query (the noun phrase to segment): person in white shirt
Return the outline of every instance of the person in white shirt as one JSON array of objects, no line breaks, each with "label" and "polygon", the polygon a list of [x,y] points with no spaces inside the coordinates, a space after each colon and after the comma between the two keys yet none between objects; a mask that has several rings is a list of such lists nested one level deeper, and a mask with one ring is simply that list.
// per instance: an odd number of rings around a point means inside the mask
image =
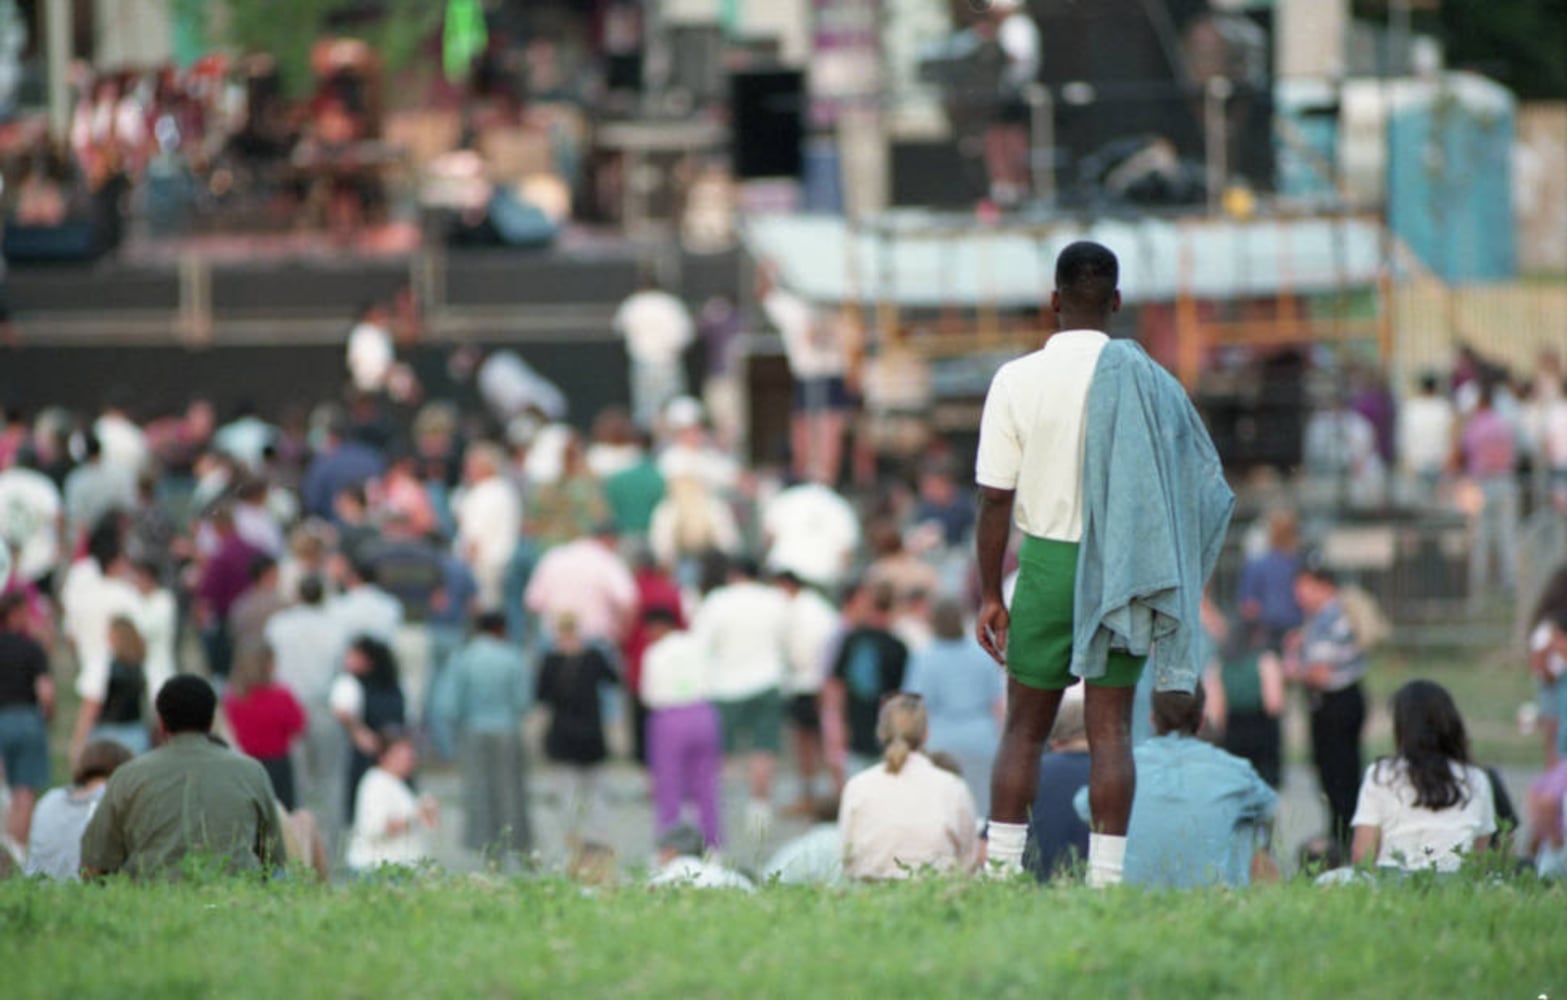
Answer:
[{"label": "person in white shirt", "polygon": [[499,422],[505,425],[531,410],[536,410],[548,420],[557,421],[566,417],[567,401],[559,387],[536,371],[513,350],[499,350],[488,355],[478,366],[475,378],[479,394]]},{"label": "person in white shirt", "polygon": [[652,554],[659,565],[671,569],[684,585],[695,583],[697,562],[710,551],[732,556],[739,551],[742,539],[732,511],[701,477],[684,475],[667,481],[666,495],[654,509],[650,520],[648,541]]},{"label": "person in white shirt", "polygon": [[1434,499],[1444,473],[1452,460],[1456,443],[1456,415],[1452,402],[1441,394],[1436,375],[1428,374],[1422,377],[1419,394],[1405,402],[1399,413],[1398,436],[1400,460],[1404,471],[1419,487],[1421,498],[1427,502]]},{"label": "person in white shirt", "polygon": [[108,690],[113,656],[110,638],[110,624],[118,618],[134,619],[142,604],[141,594],[123,578],[129,569],[121,545],[118,525],[109,521],[94,530],[88,540],[88,556],[73,564],[64,582],[61,598],[65,621],[65,633],[75,649],[79,669],[76,685],[81,701],[70,747],[70,760],[76,761],[95,727]]},{"label": "person in white shirt", "polygon": [[842,621],[837,609],[817,590],[809,586],[795,573],[785,570],[775,574],[774,582],[789,600],[786,640],[787,671],[784,684],[788,715],[791,723],[801,794],[791,811],[803,815],[809,815],[814,801],[816,776],[823,771],[824,756],[819,700],[838,643]]},{"label": "person in white shirt", "polygon": [[987,17],[980,24],[981,33],[994,38],[1005,60],[1000,81],[1000,98],[996,112],[985,133],[985,158],[991,184],[991,199],[1001,206],[1014,206],[1028,190],[1028,129],[1030,122],[1030,108],[1026,100],[1026,88],[1038,80],[1042,47],[1039,29],[1022,0],[990,0]]},{"label": "person in white shirt", "polygon": [[1487,851],[1497,830],[1493,789],[1486,771],[1470,763],[1465,725],[1448,691],[1434,682],[1416,679],[1397,690],[1391,702],[1396,755],[1371,764],[1363,778],[1353,820],[1352,862],[1356,864],[1406,870],[1458,871],[1466,855]]},{"label": "person in white shirt", "polygon": [[329,840],[334,840],[341,826],[340,811],[344,796],[338,791],[344,769],[344,740],[342,728],[330,709],[330,692],[349,639],[324,602],[324,585],[320,576],[306,575],[298,584],[299,603],[277,612],[266,624],[265,640],[273,655],[277,680],[292,692],[306,711],[306,737],[293,745],[295,771],[300,783],[300,801],[311,803]]},{"label": "person in white shirt", "polygon": [[653,608],[643,617],[650,643],[642,659],[641,696],[650,713],[647,724],[647,752],[655,809],[655,828],[661,837],[680,825],[683,805],[694,807],[706,847],[711,849],[720,846],[720,819],[719,798],[722,764],[722,740],[718,714],[706,697],[710,672],[701,647],[691,633],[676,631],[676,617],[666,608]]},{"label": "person in white shirt", "polygon": [[681,396],[670,402],[664,413],[663,430],[667,438],[667,444],[658,459],[658,470],[667,482],[686,477],[697,477],[716,494],[725,494],[734,489],[739,482],[740,470],[734,459],[715,446],[708,432],[701,404],[690,396]]},{"label": "person in white shirt", "polygon": [[389,646],[395,646],[404,621],[404,607],[398,599],[377,585],[373,568],[353,560],[344,560],[344,591],[329,603],[328,609],[341,635],[349,641],[363,637],[373,638]]},{"label": "person in white shirt", "polygon": [[386,734],[377,764],[361,778],[356,794],[355,818],[346,858],[348,867],[357,872],[367,872],[384,865],[416,865],[433,857],[432,833],[438,822],[438,805],[430,796],[416,797],[408,783],[417,769],[418,758],[413,739],[406,733],[392,731]]},{"label": "person in white shirt", "polygon": [[[1003,365],[995,375],[984,405],[976,467],[980,498],[976,540],[982,601],[975,630],[981,646],[1008,671],[1008,712],[993,775],[988,844],[988,859],[1004,872],[1020,871],[1030,807],[1037,792],[1039,761],[1065,689],[1077,682],[1070,672],[1070,657],[1054,651],[1071,647],[1077,547],[1083,537],[1083,462],[1088,394],[1113,313],[1120,309],[1119,263],[1109,248],[1087,241],[1070,244],[1058,256],[1051,302],[1058,330],[1041,349]],[[1130,735],[1134,687],[1142,662],[1113,653],[1104,677],[1086,685],[1085,702],[1093,764],[1095,814],[1101,828],[1090,839],[1088,884],[1099,886],[1120,883],[1135,779]],[[1003,601],[1003,570],[1014,519],[1023,534],[1021,568],[1011,611]]]},{"label": "person in white shirt", "polygon": [[163,685],[178,672],[176,648],[178,641],[178,610],[174,594],[160,583],[158,566],[148,562],[136,562],[131,567],[131,580],[140,598],[137,610],[131,618],[145,646],[144,671],[148,696],[154,698]]},{"label": "person in white shirt", "polygon": [[464,488],[454,500],[454,512],[457,524],[456,552],[473,574],[478,585],[480,606],[492,608],[500,606],[507,572],[520,540],[523,512],[521,498],[514,484],[503,475],[505,456],[496,445],[479,442],[469,447],[464,462]]},{"label": "person in white shirt", "polygon": [[37,582],[46,578],[57,569],[60,559],[64,504],[60,491],[50,479],[31,465],[28,457],[0,473],[0,545],[8,543],[15,548],[14,573],[22,580]]},{"label": "person in white shirt", "polygon": [[368,304],[361,312],[359,320],[351,330],[347,342],[346,361],[352,385],[358,392],[376,395],[384,391],[395,364],[395,351],[390,328],[390,313],[384,305],[376,302]]},{"label": "person in white shirt", "polygon": [[666,888],[727,889],[749,893],[755,890],[754,884],[743,875],[726,868],[704,855],[702,833],[687,825],[681,825],[663,834],[658,841],[659,865],[649,878],[648,887],[653,889]]},{"label": "person in white shirt", "polygon": [[824,485],[806,482],[789,487],[779,492],[766,506],[761,524],[768,546],[767,562],[772,568],[788,571],[814,586],[831,589],[842,582],[861,540],[860,522],[852,505],[837,492]]},{"label": "person in white shirt", "polygon": [[883,762],[854,776],[845,786],[838,816],[844,851],[843,871],[846,878],[857,880],[888,880],[909,878],[923,870],[968,873],[977,866],[979,854],[975,809],[971,794],[961,778],[936,766],[921,750],[928,731],[924,706],[918,695],[897,694],[882,705],[877,734],[885,748]]},{"label": "person in white shirt", "polygon": [[656,281],[649,280],[619,307],[613,325],[624,339],[629,357],[633,416],[643,429],[651,429],[667,402],[687,391],[682,354],[694,337],[693,322],[689,310],[678,298],[659,287]]},{"label": "person in white shirt", "polygon": [[755,561],[743,558],[732,561],[728,584],[709,593],[694,617],[691,629],[709,668],[709,695],[718,707],[723,723],[725,751],[732,754],[744,747],[749,750],[750,804],[747,823],[755,833],[765,831],[772,819],[771,795],[777,757],[782,747],[782,687],[786,674],[789,603],[784,593],[759,581]]},{"label": "person in white shirt", "polygon": [[94,424],[93,431],[101,443],[104,463],[118,469],[133,482],[147,469],[150,454],[144,432],[126,414],[122,405],[117,401],[110,404]]},{"label": "person in white shirt", "polygon": [[811,303],[779,285],[775,267],[769,264],[758,269],[758,295],[764,314],[783,340],[794,388],[791,434],[792,469],[798,479],[830,484],[837,481],[841,462],[844,436],[852,403],[846,381],[849,373],[849,341],[852,330],[846,317],[821,314]]}]

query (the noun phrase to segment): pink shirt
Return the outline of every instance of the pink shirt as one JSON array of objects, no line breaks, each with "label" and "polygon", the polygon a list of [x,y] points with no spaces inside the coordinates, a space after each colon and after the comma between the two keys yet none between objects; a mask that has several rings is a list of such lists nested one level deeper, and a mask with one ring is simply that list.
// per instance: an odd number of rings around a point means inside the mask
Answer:
[{"label": "pink shirt", "polygon": [[614,553],[595,540],[582,539],[553,548],[542,559],[530,579],[525,596],[526,608],[544,618],[550,630],[562,615],[571,614],[576,620],[579,635],[586,641],[604,640],[614,643],[620,635],[621,625],[637,606],[638,593],[634,578],[624,562]]},{"label": "pink shirt", "polygon": [[1507,420],[1493,410],[1479,410],[1469,420],[1463,432],[1462,441],[1468,475],[1479,478],[1509,475],[1514,471],[1516,460],[1516,435]]}]

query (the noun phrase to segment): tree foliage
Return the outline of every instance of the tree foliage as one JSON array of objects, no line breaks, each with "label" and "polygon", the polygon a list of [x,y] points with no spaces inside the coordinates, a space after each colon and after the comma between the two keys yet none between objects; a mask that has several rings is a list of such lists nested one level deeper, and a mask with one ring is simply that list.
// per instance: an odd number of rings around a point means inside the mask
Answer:
[{"label": "tree foliage", "polygon": [[[1510,87],[1522,99],[1567,99],[1567,0],[1441,0],[1434,10],[1415,10],[1413,18],[1414,30],[1435,35],[1443,44],[1449,66],[1479,71]],[[1392,0],[1355,0],[1354,11],[1357,16],[1385,24]]]}]

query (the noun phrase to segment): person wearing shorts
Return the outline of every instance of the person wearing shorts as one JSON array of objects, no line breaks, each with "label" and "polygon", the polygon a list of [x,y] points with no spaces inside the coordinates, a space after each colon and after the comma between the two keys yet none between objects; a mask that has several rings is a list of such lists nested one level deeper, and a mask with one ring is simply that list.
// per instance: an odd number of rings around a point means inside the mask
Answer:
[{"label": "person wearing shorts", "polygon": [[[1058,256],[1052,304],[1058,330],[1041,349],[1003,365],[995,375],[984,406],[976,468],[981,500],[976,542],[983,595],[977,628],[980,643],[1008,672],[1008,702],[1001,743],[993,771],[988,857],[1005,872],[1020,871],[1041,754],[1066,688],[1078,682],[1071,669],[1078,548],[1083,532],[1083,463],[1088,395],[1113,312],[1119,310],[1118,261],[1106,247],[1081,241],[1069,246]],[[1092,765],[1090,800],[1097,827],[1089,844],[1089,884],[1119,883],[1135,780],[1130,738],[1133,697],[1144,659],[1112,653],[1105,674],[1087,683],[1084,705]],[[1002,598],[1003,565],[1013,521],[1025,536],[1019,556],[1020,568],[1010,610]]]},{"label": "person wearing shorts", "polygon": [[783,698],[782,687],[785,677],[789,611],[789,600],[781,590],[758,580],[759,569],[754,560],[741,558],[732,563],[726,584],[709,593],[693,617],[691,631],[710,672],[709,694],[721,717],[725,754],[746,753],[751,790],[747,826],[758,835],[770,826],[772,815],[771,797],[777,759],[782,747]]},{"label": "person wearing shorts", "polygon": [[50,785],[50,766],[45,713],[51,710],[54,693],[45,649],[25,631],[28,614],[26,595],[14,593],[0,597],[0,767],[10,792],[10,807],[5,818],[4,834],[16,844],[26,845],[36,797]]}]

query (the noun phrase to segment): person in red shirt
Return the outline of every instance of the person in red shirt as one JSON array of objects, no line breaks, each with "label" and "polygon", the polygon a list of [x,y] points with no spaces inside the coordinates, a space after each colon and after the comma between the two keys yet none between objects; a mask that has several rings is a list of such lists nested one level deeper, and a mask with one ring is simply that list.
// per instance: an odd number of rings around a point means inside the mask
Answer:
[{"label": "person in red shirt", "polygon": [[275,681],[273,651],[263,643],[243,646],[237,654],[234,669],[224,695],[224,713],[236,745],[244,753],[258,760],[269,775],[277,799],[291,812],[297,805],[290,751],[292,743],[303,734],[306,726],[305,712],[289,689]]},{"label": "person in red shirt", "polygon": [[683,630],[687,625],[680,588],[672,576],[657,564],[650,553],[644,552],[639,555],[634,577],[638,594],[638,606],[634,624],[628,632],[621,649],[626,669],[626,690],[632,713],[634,757],[645,766],[647,762],[645,733],[648,711],[641,698],[641,668],[644,654],[651,641],[645,615],[654,610],[666,612],[674,619],[674,630]]}]

